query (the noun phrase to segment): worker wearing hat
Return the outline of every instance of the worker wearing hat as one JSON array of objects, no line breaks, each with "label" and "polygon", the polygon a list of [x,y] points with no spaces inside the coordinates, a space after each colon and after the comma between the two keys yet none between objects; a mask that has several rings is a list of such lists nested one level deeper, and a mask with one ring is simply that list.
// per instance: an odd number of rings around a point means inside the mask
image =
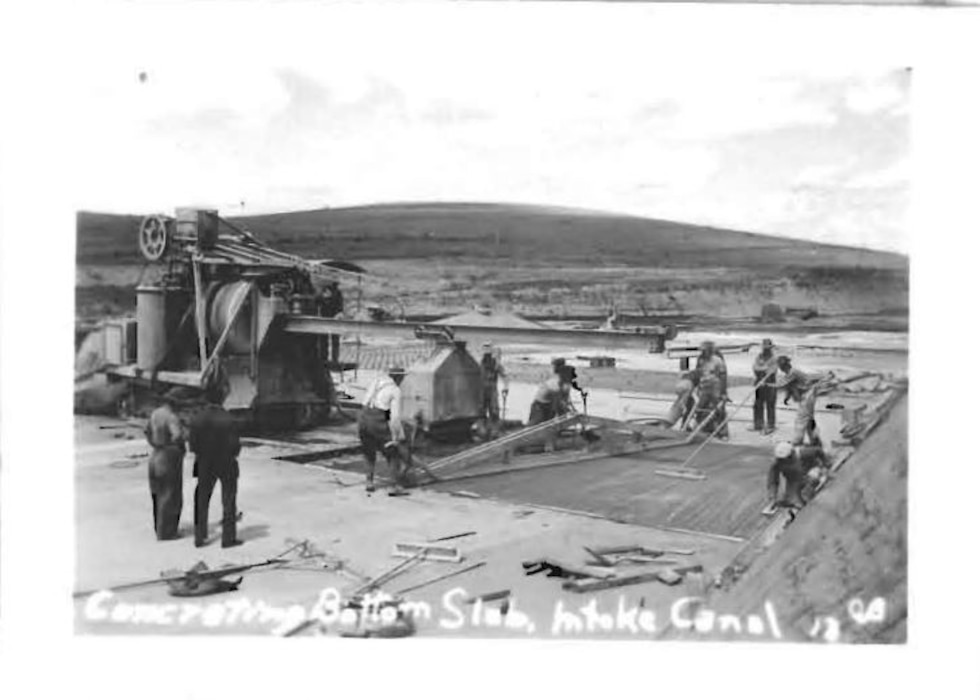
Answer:
[{"label": "worker wearing hat", "polygon": [[[487,341],[482,345],[483,353],[480,363],[483,393],[482,412],[482,417],[492,425],[497,424],[502,417],[500,407],[500,394],[502,394],[506,405],[506,399],[509,389],[509,381],[500,359],[500,351],[496,350],[491,342]],[[499,386],[501,379],[503,383],[502,390]]]},{"label": "worker wearing hat", "polygon": [[[781,441],[774,446],[774,460],[769,471],[767,484],[770,507],[781,505],[800,509],[812,496],[813,489],[821,480],[826,478],[827,470],[826,458],[820,446],[807,447],[794,445],[787,441]],[[785,483],[783,498],[778,498],[781,476]]]},{"label": "worker wearing hat", "polygon": [[563,364],[557,368],[556,374],[546,380],[540,385],[532,402],[528,422],[529,426],[542,423],[571,411],[570,391],[574,376],[574,369]]},{"label": "worker wearing hat", "polygon": [[723,358],[712,341],[704,341],[701,345],[700,352],[695,369],[699,394],[695,414],[698,424],[704,424],[702,429],[710,434],[719,427],[718,437],[724,439],[729,436],[725,414],[725,404],[727,400],[727,366]]},{"label": "worker wearing hat", "polygon": [[153,450],[149,460],[149,484],[152,504],[154,529],[158,540],[177,540],[183,503],[183,464],[185,453],[185,430],[177,413],[179,398],[175,390],[164,395],[161,405],[151,413],[144,431],[146,438]]},{"label": "worker wearing hat", "polygon": [[371,494],[375,489],[374,482],[377,455],[380,451],[387,460],[393,484],[389,490],[389,496],[401,495],[405,493],[404,486],[405,475],[402,467],[399,445],[406,438],[401,416],[401,394],[400,385],[405,375],[405,370],[400,367],[393,367],[388,370],[387,374],[377,378],[367,389],[358,421],[358,430],[361,447],[367,466],[366,491]]},{"label": "worker wearing hat", "polygon": [[233,547],[241,544],[236,535],[238,514],[237,509],[237,490],[239,475],[238,455],[241,447],[238,429],[232,416],[222,405],[226,392],[221,383],[213,382],[205,390],[206,406],[191,419],[189,433],[190,448],[195,454],[193,474],[198,480],[195,492],[195,546],[200,547],[207,544],[209,503],[216,484],[220,481],[222,504],[222,547]]},{"label": "worker wearing hat", "polygon": [[776,390],[783,389],[786,394],[783,404],[787,404],[791,399],[797,402],[797,413],[794,424],[793,445],[802,445],[806,440],[809,444],[819,446],[821,442],[815,418],[816,399],[828,386],[821,376],[812,376],[793,366],[789,357],[784,355],[777,358],[777,366],[784,376],[776,385]]},{"label": "worker wearing hat", "polygon": [[776,383],[777,363],[773,348],[773,341],[767,338],[762,341],[762,350],[756,357],[753,364],[753,371],[755,379],[755,393],[753,409],[753,425],[749,430],[762,431],[766,434],[770,434],[775,431],[776,419],[776,400],[777,396]]}]

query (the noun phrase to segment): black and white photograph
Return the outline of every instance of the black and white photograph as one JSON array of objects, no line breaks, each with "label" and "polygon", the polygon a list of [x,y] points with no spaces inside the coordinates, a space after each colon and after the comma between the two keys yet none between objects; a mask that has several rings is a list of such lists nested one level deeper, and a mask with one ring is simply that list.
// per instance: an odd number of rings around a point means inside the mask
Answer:
[{"label": "black and white photograph", "polygon": [[909,94],[916,75],[910,66],[703,65],[681,70],[622,30],[623,46],[600,56],[567,53],[535,61],[518,34],[504,56],[490,51],[497,38],[468,36],[448,69],[440,55],[404,51],[396,64],[341,40],[293,60],[176,65],[164,58],[113,72],[103,95],[121,120],[113,181],[101,181],[77,216],[76,339],[76,631],[84,633],[553,637],[903,643],[906,638]]},{"label": "black and white photograph", "polygon": [[[260,639],[285,653],[314,639],[384,658],[422,640],[494,643],[509,653],[581,643],[588,649],[732,649],[916,647],[918,511],[909,512],[924,481],[941,478],[960,518],[969,502],[954,482],[966,459],[913,460],[909,445],[951,440],[954,430],[926,436],[908,417],[920,383],[961,382],[954,337],[941,339],[949,366],[921,362],[914,249],[922,241],[918,130],[936,74],[921,65],[908,18],[944,12],[938,8],[879,9],[895,25],[874,24],[871,8],[720,8],[709,23],[689,2],[670,9],[637,3],[241,3],[238,11],[219,3],[123,4],[74,34],[81,51],[65,101],[70,124],[49,143],[71,143],[72,167],[51,177],[70,183],[70,239],[73,279],[57,271],[67,295],[44,297],[40,271],[25,292],[41,325],[46,304],[73,307],[73,390],[61,389],[72,463],[48,457],[37,433],[32,479],[59,481],[70,492],[66,539],[65,632],[75,643],[118,642],[137,656],[164,637],[217,650],[218,638]],[[29,508],[42,560],[48,508],[4,449],[4,507]],[[7,424],[24,425],[26,406],[4,398]],[[961,594],[971,578],[951,561],[945,575]],[[431,684],[448,662],[422,651]],[[814,651],[797,657],[816,674],[828,661]],[[20,571],[5,606],[29,588]],[[4,383],[16,369],[4,344]]]}]

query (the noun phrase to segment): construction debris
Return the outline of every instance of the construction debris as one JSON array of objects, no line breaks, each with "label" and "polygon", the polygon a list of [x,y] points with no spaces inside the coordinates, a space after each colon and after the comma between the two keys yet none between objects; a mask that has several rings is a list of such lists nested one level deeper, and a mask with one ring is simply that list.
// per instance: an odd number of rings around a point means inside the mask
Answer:
[{"label": "construction debris", "polygon": [[657,581],[672,586],[681,582],[688,573],[702,572],[701,564],[679,568],[671,568],[655,571],[650,571],[628,575],[607,577],[600,579],[584,579],[565,581],[562,586],[563,590],[580,593],[590,592]]},{"label": "construction debris", "polygon": [[397,594],[402,595],[417,590],[432,584],[476,569],[481,568],[487,562],[478,562],[468,566],[409,587],[400,590]]},{"label": "construction debris", "polygon": [[424,560],[454,563],[459,563],[464,559],[456,547],[441,546],[425,543],[396,543],[393,556],[408,558],[418,556]]}]

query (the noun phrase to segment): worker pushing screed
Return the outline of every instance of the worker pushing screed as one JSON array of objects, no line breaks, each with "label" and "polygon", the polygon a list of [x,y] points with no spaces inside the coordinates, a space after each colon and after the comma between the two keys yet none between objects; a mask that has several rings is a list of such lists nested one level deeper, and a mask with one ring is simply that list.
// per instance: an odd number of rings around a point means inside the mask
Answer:
[{"label": "worker pushing screed", "polygon": [[380,451],[386,458],[393,483],[388,493],[393,496],[405,494],[405,469],[402,464],[400,446],[405,441],[405,433],[400,413],[401,395],[400,385],[405,375],[404,369],[397,367],[391,367],[387,374],[376,379],[367,389],[358,422],[358,430],[361,447],[368,469],[366,489],[369,494],[375,491],[374,478],[377,455]]},{"label": "worker pushing screed", "polygon": [[727,367],[724,359],[712,341],[706,341],[701,344],[701,353],[698,358],[695,370],[698,392],[698,399],[695,411],[695,419],[702,429],[712,433],[720,426],[718,437],[728,439],[727,421],[725,419],[725,405],[728,401],[727,384]]}]

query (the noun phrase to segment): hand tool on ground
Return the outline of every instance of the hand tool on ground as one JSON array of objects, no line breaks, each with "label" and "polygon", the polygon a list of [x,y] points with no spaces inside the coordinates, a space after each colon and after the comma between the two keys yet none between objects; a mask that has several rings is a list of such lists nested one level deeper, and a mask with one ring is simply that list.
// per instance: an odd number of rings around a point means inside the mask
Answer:
[{"label": "hand tool on ground", "polygon": [[84,591],[75,592],[72,597],[76,598],[87,596],[103,590],[118,591],[162,583],[170,584],[176,583],[190,589],[200,586],[202,581],[221,579],[228,576],[261,567],[284,563],[289,560],[282,558],[304,543],[297,543],[275,557],[256,563],[211,569],[201,562],[185,572],[168,575],[164,574],[157,578]]},{"label": "hand tool on ground", "polygon": [[484,566],[487,562],[476,562],[476,563],[420,583],[400,590],[395,593],[398,595],[402,595],[429,585],[467,572]]},{"label": "hand tool on ground", "polygon": [[359,587],[352,595],[356,597],[371,589],[378,588],[402,573],[411,565],[419,561],[424,553],[424,550],[421,550],[414,555],[391,568]]},{"label": "hand tool on ground", "polygon": [[460,533],[441,537],[432,539],[431,538],[430,542],[439,542],[451,540],[477,534],[476,531],[468,531]]}]

